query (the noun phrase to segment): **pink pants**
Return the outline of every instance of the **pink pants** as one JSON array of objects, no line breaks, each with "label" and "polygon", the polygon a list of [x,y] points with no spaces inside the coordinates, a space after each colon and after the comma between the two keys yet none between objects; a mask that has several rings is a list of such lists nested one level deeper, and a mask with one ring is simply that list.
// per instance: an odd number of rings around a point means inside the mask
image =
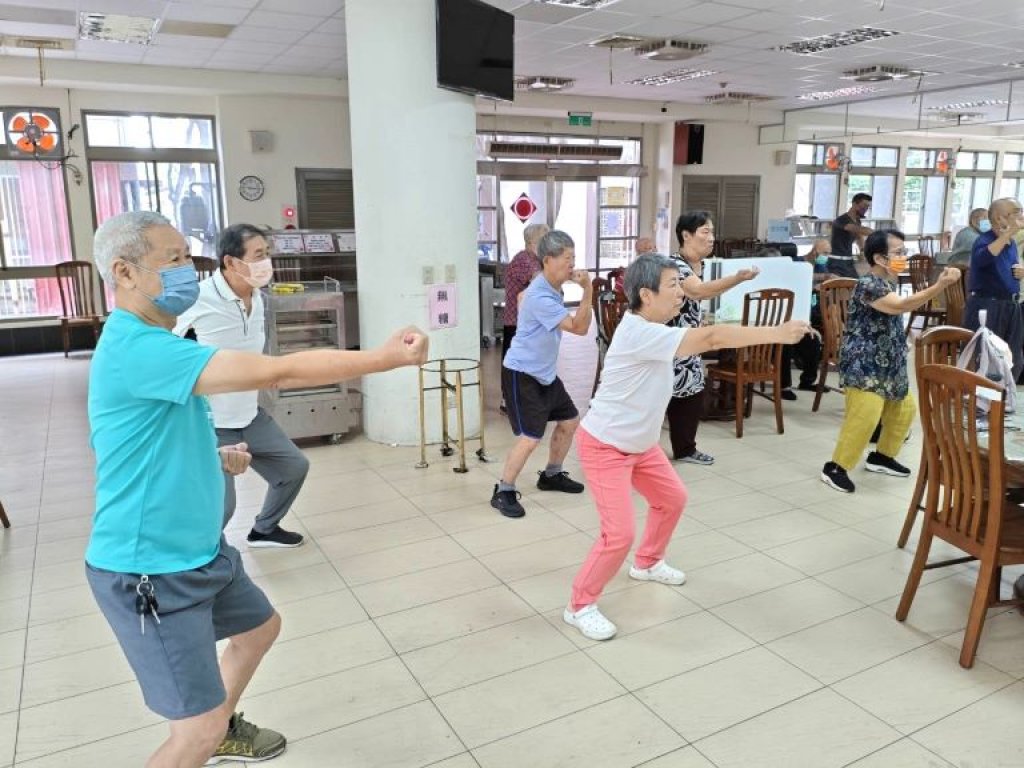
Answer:
[{"label": "pink pants", "polygon": [[573,583],[572,606],[574,611],[596,602],[606,585],[621,567],[633,543],[635,522],[630,489],[635,488],[648,501],[649,509],[643,537],[635,556],[636,567],[648,568],[663,558],[667,545],[680,518],[688,497],[686,489],[661,447],[656,444],[642,454],[627,454],[597,439],[581,427],[577,431],[577,450],[588,487],[596,502],[601,524],[601,532]]}]

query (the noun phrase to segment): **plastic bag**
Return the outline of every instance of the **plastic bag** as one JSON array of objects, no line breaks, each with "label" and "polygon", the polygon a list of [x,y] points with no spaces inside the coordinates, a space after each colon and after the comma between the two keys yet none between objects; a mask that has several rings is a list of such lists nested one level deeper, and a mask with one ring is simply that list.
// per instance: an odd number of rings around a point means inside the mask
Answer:
[{"label": "plastic bag", "polygon": [[[1016,386],[1012,370],[1012,353],[1007,343],[985,326],[986,313],[983,309],[979,314],[979,328],[965,346],[958,358],[957,363],[958,368],[974,371],[1005,389],[1005,412],[1014,412],[1016,407]],[[979,409],[987,413],[989,409],[989,401],[979,397],[977,403]]]}]

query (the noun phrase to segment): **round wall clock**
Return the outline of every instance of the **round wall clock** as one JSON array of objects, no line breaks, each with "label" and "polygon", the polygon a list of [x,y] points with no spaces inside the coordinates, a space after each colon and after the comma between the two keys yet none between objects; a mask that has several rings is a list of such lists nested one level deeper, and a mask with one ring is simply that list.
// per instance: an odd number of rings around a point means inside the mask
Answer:
[{"label": "round wall clock", "polygon": [[248,201],[255,201],[260,199],[264,195],[265,189],[265,185],[262,179],[254,175],[246,175],[240,179],[238,191],[241,197]]}]

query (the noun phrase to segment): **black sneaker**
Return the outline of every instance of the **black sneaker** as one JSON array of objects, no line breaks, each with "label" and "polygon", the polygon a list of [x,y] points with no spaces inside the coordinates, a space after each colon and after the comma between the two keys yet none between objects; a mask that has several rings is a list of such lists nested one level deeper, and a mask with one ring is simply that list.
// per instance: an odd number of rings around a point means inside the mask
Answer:
[{"label": "black sneaker", "polygon": [[520,518],[525,516],[525,510],[518,500],[522,497],[520,492],[514,490],[506,491],[499,491],[496,483],[490,503],[492,507],[500,511],[502,515],[511,518]]},{"label": "black sneaker", "polygon": [[546,491],[559,491],[567,493],[576,494],[582,493],[584,489],[584,485],[573,480],[568,477],[568,472],[563,471],[551,476],[547,475],[541,470],[538,474],[537,488]]},{"label": "black sneaker", "polygon": [[834,462],[830,461],[824,465],[820,478],[825,484],[836,490],[847,493],[853,493],[855,490],[855,485],[849,478],[846,470]]},{"label": "black sneaker", "polygon": [[876,451],[872,451],[867,458],[865,468],[869,471],[900,477],[909,477],[911,473],[910,469],[891,458],[884,455]]},{"label": "black sneaker", "polygon": [[792,391],[792,389],[785,389],[781,391],[780,396],[781,399],[787,401],[796,401],[798,398],[795,392]]},{"label": "black sneaker", "polygon": [[300,546],[304,543],[304,537],[300,534],[284,530],[280,526],[276,526],[270,533],[265,534],[257,532],[255,529],[251,530],[247,537],[247,541],[250,547],[260,547],[269,548],[273,547],[282,548],[292,548]]}]

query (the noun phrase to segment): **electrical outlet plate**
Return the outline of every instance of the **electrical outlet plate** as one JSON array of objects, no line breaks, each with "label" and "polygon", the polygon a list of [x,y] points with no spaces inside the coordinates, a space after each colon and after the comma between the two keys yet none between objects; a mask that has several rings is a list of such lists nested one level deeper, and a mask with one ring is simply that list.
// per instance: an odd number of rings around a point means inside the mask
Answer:
[{"label": "electrical outlet plate", "polygon": [[456,283],[456,269],[454,264],[447,264],[445,267],[445,282],[450,283]]},{"label": "electrical outlet plate", "polygon": [[431,266],[424,266],[422,269],[422,281],[424,285],[431,285],[435,282],[434,279],[434,268]]}]

